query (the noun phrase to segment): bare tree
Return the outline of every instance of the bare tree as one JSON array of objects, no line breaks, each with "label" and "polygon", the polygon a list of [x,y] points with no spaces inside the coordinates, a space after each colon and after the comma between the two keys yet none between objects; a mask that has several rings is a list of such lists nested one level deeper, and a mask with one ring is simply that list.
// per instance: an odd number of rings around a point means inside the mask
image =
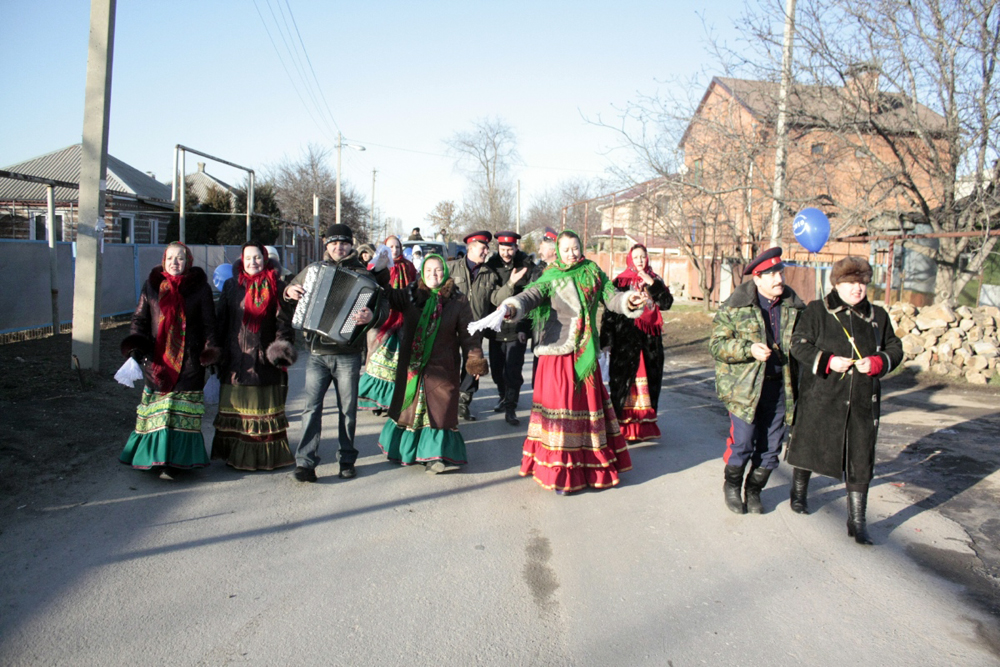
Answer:
[{"label": "bare tree", "polygon": [[457,159],[456,167],[465,173],[469,181],[469,190],[463,203],[463,213],[471,227],[483,227],[493,230],[509,228],[513,222],[516,196],[511,177],[511,168],[519,159],[516,136],[513,128],[500,118],[486,118],[475,121],[473,130],[466,132],[458,132],[446,143]]},{"label": "bare tree", "polygon": [[[329,149],[311,143],[298,161],[287,159],[270,169],[269,179],[274,183],[276,202],[286,218],[311,225],[313,217],[313,195],[319,195],[320,232],[335,222],[336,190],[336,174],[328,165]],[[341,221],[352,229],[357,243],[366,242],[369,210],[362,195],[349,183],[341,180]]]},{"label": "bare tree", "polygon": [[461,215],[454,201],[445,200],[438,203],[432,212],[425,217],[434,227],[437,233],[441,234],[445,242],[452,240],[460,235],[465,228],[466,222]]},{"label": "bare tree", "polygon": [[[1000,11],[995,0],[800,0],[797,21],[795,78],[809,85],[810,98],[801,103],[813,125],[836,136],[837,149],[855,152],[867,165],[860,179],[858,196],[851,201],[837,201],[844,215],[867,221],[890,218],[920,226],[934,233],[981,232],[996,228],[1000,215],[998,145],[1000,126],[1000,92],[995,65],[1000,47]],[[970,279],[979,274],[997,239],[980,235],[972,238],[942,237],[936,247],[908,246],[931,257],[937,266],[936,301],[953,302]],[[763,46],[750,69],[767,78],[775,71],[773,55],[780,49],[780,35],[772,31],[776,6],[762,1],[739,22],[749,40]],[[722,51],[730,62],[740,63],[742,55]],[[853,94],[836,94],[846,88]]]}]

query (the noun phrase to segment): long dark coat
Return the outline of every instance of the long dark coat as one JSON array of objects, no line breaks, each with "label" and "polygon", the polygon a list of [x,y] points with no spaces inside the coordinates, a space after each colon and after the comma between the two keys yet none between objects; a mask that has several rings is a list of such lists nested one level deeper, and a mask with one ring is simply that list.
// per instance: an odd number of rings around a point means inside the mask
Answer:
[{"label": "long dark coat", "polygon": [[159,292],[160,285],[164,279],[162,266],[157,266],[151,272],[141,291],[138,303],[132,317],[131,333],[122,343],[121,350],[126,357],[134,351],[144,360],[141,364],[146,385],[158,392],[183,391],[202,391],[205,381],[205,366],[218,361],[218,349],[216,343],[214,302],[205,272],[199,267],[190,267],[185,273],[180,285],[180,292],[184,299],[184,311],[186,320],[184,352],[180,374],[174,387],[161,387],[147,358],[153,354],[160,319]]},{"label": "long dark coat", "polygon": [[[444,299],[440,321],[430,357],[424,369],[423,377],[428,419],[433,429],[455,429],[458,425],[458,402],[461,365],[464,359],[468,373],[484,375],[489,371],[480,344],[480,336],[468,334],[468,325],[472,320],[472,312],[467,298],[455,288],[453,281],[449,278],[439,291],[439,298]],[[388,414],[400,426],[413,426],[417,402],[413,401],[405,410],[401,409],[405,394],[406,376],[412,353],[412,344],[423,306],[430,293],[422,280],[403,289],[386,289],[391,307],[402,312],[404,316],[404,324],[400,331],[399,355],[394,390]]]},{"label": "long dark coat", "polygon": [[[617,415],[621,418],[623,406],[638,372],[640,353],[645,357],[649,392],[653,410],[657,409],[659,396],[661,391],[664,357],[662,334],[646,334],[636,326],[635,320],[606,309],[602,318],[600,344],[602,348],[610,347],[609,382],[611,399]],[[670,309],[674,299],[662,279],[657,277],[647,291],[657,307],[662,310]],[[620,292],[627,291],[617,287]]]},{"label": "long dark coat", "polygon": [[[248,386],[266,386],[283,384],[284,370],[274,365],[268,354],[269,349],[273,358],[276,350],[269,347],[276,341],[283,341],[287,346],[279,345],[286,360],[294,340],[294,331],[291,327],[290,306],[283,302],[284,282],[276,279],[276,292],[277,305],[274,314],[264,318],[258,331],[253,333],[243,324],[244,304],[246,289],[237,278],[241,270],[242,258],[233,263],[233,278],[228,279],[224,284],[216,309],[216,324],[217,338],[222,348],[220,363],[220,381],[225,384]],[[277,265],[269,259],[266,268],[277,269]]]},{"label": "long dark coat", "polygon": [[[885,310],[865,300],[853,308],[848,307],[834,290],[825,299],[813,301],[798,320],[793,333],[791,353],[798,361],[801,372],[795,422],[785,459],[793,466],[840,479],[846,474],[848,483],[869,483],[873,475],[874,455],[880,415],[880,378],[898,365],[903,358],[902,345]],[[851,335],[862,357],[879,355],[883,361],[882,372],[876,377],[861,374],[852,368],[846,375],[826,370],[831,356],[857,358],[847,335]]]}]

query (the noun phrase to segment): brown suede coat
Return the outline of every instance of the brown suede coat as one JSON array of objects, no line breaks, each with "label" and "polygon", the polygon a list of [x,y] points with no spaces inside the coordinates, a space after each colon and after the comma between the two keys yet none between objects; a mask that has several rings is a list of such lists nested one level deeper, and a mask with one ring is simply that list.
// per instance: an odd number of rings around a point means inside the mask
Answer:
[{"label": "brown suede coat", "polygon": [[[468,325],[472,320],[472,312],[467,298],[455,289],[453,280],[448,279],[438,294],[443,300],[441,318],[431,355],[424,369],[423,379],[430,425],[436,429],[455,429],[458,425],[458,402],[461,365],[464,359],[468,373],[483,375],[488,374],[488,365],[483,355],[479,336],[468,334]],[[394,391],[388,416],[401,426],[413,426],[417,403],[415,399],[405,410],[401,410],[405,392],[407,369],[411,360],[413,339],[423,305],[430,294],[422,280],[407,288],[386,290],[391,308],[403,312],[404,324],[400,331],[400,344]]]}]

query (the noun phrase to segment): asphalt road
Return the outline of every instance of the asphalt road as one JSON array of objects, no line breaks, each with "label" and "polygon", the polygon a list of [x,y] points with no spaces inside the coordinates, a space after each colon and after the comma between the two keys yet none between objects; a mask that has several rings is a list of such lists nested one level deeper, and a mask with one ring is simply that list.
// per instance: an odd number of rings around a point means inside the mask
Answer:
[{"label": "asphalt road", "polygon": [[[887,483],[874,487],[869,506],[875,547],[860,547],[845,535],[846,503],[842,484],[817,482],[811,493],[812,516],[794,515],[787,506],[789,469],[783,464],[762,496],[768,511],[764,516],[733,516],[722,505],[721,455],[728,422],[710,392],[710,373],[696,365],[670,364],[660,412],[661,441],[633,448],[634,469],[616,489],[560,497],[517,475],[528,410],[516,429],[491,411],[497,393],[487,379],[473,404],[482,420],[462,425],[471,463],[460,471],[435,476],[386,463],[375,442],[383,421],[367,413],[358,419],[359,477],[348,482],[336,478],[334,408],[328,404],[319,484],[298,484],[285,472],[246,474],[216,464],[174,483],[109,462],[96,462],[92,476],[68,489],[60,503],[25,509],[0,536],[0,664],[135,665],[618,665],[994,665],[1000,663],[996,619],[959,582],[941,576],[915,553],[959,563],[977,558],[966,529],[934,508],[916,507],[906,488]],[[291,439],[298,438],[304,363],[291,371]],[[520,405],[531,402],[527,386]]]}]

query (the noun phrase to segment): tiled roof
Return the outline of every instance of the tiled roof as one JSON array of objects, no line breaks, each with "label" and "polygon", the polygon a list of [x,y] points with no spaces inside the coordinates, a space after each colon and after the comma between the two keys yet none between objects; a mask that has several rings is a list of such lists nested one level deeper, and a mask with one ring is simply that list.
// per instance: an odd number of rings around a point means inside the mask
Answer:
[{"label": "tiled roof", "polygon": [[[141,199],[160,200],[167,203],[171,198],[171,186],[157,181],[153,178],[109,154],[107,166],[107,188],[108,192],[131,195]],[[78,183],[80,178],[81,144],[77,144],[21,163],[3,167],[8,171],[68,182]],[[0,201],[45,201],[47,189],[44,185],[4,178],[0,178]],[[56,187],[53,194],[57,201],[78,201],[78,190]]]}]

